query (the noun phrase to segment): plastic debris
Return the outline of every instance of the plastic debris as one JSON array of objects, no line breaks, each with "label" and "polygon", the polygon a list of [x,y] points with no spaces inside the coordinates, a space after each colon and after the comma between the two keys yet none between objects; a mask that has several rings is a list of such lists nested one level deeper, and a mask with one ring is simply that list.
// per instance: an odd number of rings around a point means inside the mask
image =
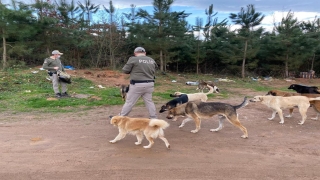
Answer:
[{"label": "plastic debris", "polygon": [[65,69],[74,70],[75,68],[71,66],[64,66]]},{"label": "plastic debris", "polygon": [[195,85],[195,86],[199,84],[199,82],[188,81],[187,80],[186,85]]},{"label": "plastic debris", "polygon": [[224,78],[226,79],[220,78],[217,80],[220,82],[236,82],[233,80],[228,79]]},{"label": "plastic debris", "polygon": [[267,81],[271,81],[272,79],[272,77],[264,77],[264,80]]},{"label": "plastic debris", "polygon": [[178,82],[176,80],[172,80],[173,83]]},{"label": "plastic debris", "polygon": [[99,88],[106,88],[101,85],[98,85]]}]

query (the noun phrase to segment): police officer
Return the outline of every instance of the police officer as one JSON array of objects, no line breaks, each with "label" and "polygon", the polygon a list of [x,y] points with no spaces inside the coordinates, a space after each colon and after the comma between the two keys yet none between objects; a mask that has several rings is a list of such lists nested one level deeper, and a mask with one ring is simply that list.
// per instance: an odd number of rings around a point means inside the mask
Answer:
[{"label": "police officer", "polygon": [[[53,51],[52,52],[52,56],[49,57],[44,60],[43,67],[41,68],[48,70],[48,74],[50,75],[50,79],[52,80],[53,89],[56,97],[58,98],[65,97],[69,96],[67,92],[67,83],[60,81],[58,76],[57,73],[58,70],[64,71],[64,68],[59,57],[64,54],[58,51],[59,50],[55,50]],[[61,86],[61,92],[60,94],[59,85]]]},{"label": "police officer", "polygon": [[136,103],[140,97],[142,97],[145,105],[148,110],[150,119],[157,118],[155,105],[152,99],[152,94],[154,90],[154,80],[157,63],[151,58],[146,55],[146,50],[142,47],[137,47],[134,51],[134,56],[129,58],[127,62],[121,70],[126,74],[130,74],[130,87],[128,92],[125,103],[119,115],[123,116],[127,116],[131,111],[133,107]]}]

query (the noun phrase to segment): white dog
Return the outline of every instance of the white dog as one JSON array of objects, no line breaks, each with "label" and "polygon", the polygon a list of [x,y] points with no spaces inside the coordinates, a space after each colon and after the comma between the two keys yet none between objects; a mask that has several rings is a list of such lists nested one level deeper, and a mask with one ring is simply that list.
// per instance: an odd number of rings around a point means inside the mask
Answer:
[{"label": "white dog", "polygon": [[290,108],[294,108],[296,105],[299,109],[299,111],[302,117],[302,119],[299,124],[302,125],[305,121],[307,117],[306,113],[307,113],[308,108],[310,107],[310,102],[308,101],[315,100],[320,100],[320,96],[319,98],[309,98],[305,96],[292,96],[288,97],[276,96],[256,96],[249,102],[260,102],[273,110],[272,117],[267,119],[272,120],[276,117],[275,116],[277,112],[280,118],[281,119],[279,123],[282,124],[284,123],[283,112],[282,114],[282,109]]},{"label": "white dog", "polygon": [[183,94],[186,94],[188,97],[188,101],[194,101],[201,100],[202,102],[206,102],[208,98],[207,95],[213,93],[213,92],[218,93],[219,93],[218,87],[216,86],[213,87],[209,85],[206,86],[210,89],[207,93],[196,93],[188,94],[180,92],[175,92],[174,94],[170,94],[171,97],[179,97]]}]

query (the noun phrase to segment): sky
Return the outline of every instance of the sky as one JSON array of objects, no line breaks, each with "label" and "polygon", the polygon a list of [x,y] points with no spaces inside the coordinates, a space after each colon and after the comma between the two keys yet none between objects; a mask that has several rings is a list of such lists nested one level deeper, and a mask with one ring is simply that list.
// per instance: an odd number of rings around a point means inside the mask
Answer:
[{"label": "sky", "polygon": [[[260,12],[265,15],[265,17],[261,24],[266,30],[272,30],[273,24],[280,22],[282,18],[286,16],[289,11],[293,12],[295,17],[300,21],[314,20],[315,16],[320,17],[320,0],[175,0],[172,6],[171,11],[184,11],[187,13],[192,13],[187,19],[190,25],[194,25],[197,17],[203,19],[203,23],[206,24],[206,17],[205,10],[208,9],[211,4],[213,4],[213,11],[219,13],[213,18],[217,17],[219,22],[226,18],[229,24],[233,24],[229,18],[230,13],[239,13],[242,7],[246,9],[247,5],[253,4],[256,10],[256,12]],[[153,5],[152,7],[153,0],[133,1],[131,2],[127,0],[113,0],[113,4],[118,11],[130,13],[130,4],[136,5],[136,8],[140,8],[148,10],[153,13]],[[109,1],[101,0],[91,0],[92,3],[101,4],[107,4],[104,6],[108,7]],[[238,27],[234,26],[233,29]]]},{"label": "sky", "polygon": [[[171,7],[171,11],[184,11],[187,13],[191,13],[187,19],[190,25],[196,25],[195,20],[197,17],[203,19],[203,23],[206,24],[206,17],[205,10],[208,9],[211,4],[213,4],[213,11],[219,13],[213,18],[217,17],[219,22],[226,18],[229,24],[233,24],[229,18],[230,13],[239,13],[242,7],[246,9],[247,5],[253,4],[256,10],[256,12],[260,12],[265,15],[265,17],[261,24],[266,30],[271,30],[274,23],[277,23],[281,21],[281,18],[285,17],[289,11],[294,12],[294,17],[301,21],[315,20],[315,16],[320,17],[320,0],[175,0]],[[140,8],[146,10],[152,14],[153,10],[153,0],[142,0],[138,1],[122,0],[112,0],[113,4],[115,7],[118,14],[126,13],[130,13],[130,5],[133,4],[136,6],[136,11]],[[97,5],[103,5],[108,8],[109,6],[109,0],[90,0],[91,3]],[[23,0],[23,2],[28,3],[34,2],[36,0]],[[86,0],[73,0],[76,2],[80,1],[83,5]],[[2,0],[2,3],[6,3],[10,2],[10,0]],[[238,27],[234,26],[233,29]],[[55,0],[58,2],[61,0]]]}]

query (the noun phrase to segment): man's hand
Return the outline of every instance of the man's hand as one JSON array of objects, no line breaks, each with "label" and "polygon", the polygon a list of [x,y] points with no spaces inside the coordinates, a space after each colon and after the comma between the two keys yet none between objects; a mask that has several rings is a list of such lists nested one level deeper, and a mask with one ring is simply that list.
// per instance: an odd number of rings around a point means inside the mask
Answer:
[{"label": "man's hand", "polygon": [[60,68],[58,67],[54,67],[55,70],[58,70]]}]

